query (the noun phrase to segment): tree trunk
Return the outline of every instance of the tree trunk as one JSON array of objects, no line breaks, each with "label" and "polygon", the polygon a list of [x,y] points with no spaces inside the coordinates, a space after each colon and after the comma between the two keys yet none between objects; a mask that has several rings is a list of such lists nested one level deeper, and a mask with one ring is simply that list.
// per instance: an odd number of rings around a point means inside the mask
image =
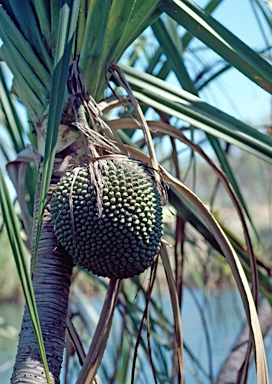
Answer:
[{"label": "tree trunk", "polygon": [[[67,313],[68,299],[73,263],[71,258],[57,242],[50,219],[49,211],[47,206],[45,211],[41,236],[38,251],[33,279],[33,285],[45,347],[52,384],[60,383],[59,379],[65,344],[66,317]],[[28,384],[47,383],[35,335],[29,313],[26,307],[23,318],[17,354],[11,381],[11,383],[26,383]],[[34,223],[36,223],[38,210],[40,185],[37,186],[36,197],[34,211]],[[36,224],[34,224],[32,240],[32,251],[35,243]],[[50,189],[49,198],[57,181],[57,177],[52,182]]]}]

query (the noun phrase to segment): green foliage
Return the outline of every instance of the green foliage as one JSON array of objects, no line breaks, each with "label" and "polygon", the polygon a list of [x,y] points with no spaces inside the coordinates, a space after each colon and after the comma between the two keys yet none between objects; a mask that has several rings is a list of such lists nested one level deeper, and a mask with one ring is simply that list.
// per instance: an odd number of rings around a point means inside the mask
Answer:
[{"label": "green foliage", "polygon": [[[77,42],[77,50],[76,54],[80,53],[80,66],[83,72],[89,93],[97,100],[103,98],[105,87],[104,81],[107,69],[109,65],[118,61],[126,49],[161,13],[157,8],[160,0],[152,0],[144,2],[140,0],[103,1],[95,0],[90,3],[86,12],[82,14],[80,22],[85,24],[83,41]],[[81,19],[85,16],[85,20]]]}]

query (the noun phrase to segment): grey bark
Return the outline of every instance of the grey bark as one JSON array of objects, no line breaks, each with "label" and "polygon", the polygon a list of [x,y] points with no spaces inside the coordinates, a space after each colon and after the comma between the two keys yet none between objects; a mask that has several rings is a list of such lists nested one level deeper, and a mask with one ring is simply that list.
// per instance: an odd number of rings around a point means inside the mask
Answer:
[{"label": "grey bark", "polygon": [[[59,378],[65,344],[65,336],[68,299],[73,263],[71,258],[57,242],[50,219],[50,214],[46,208],[34,274],[33,277],[33,284],[43,336],[49,369],[52,383],[56,384],[59,383]],[[12,376],[11,383],[43,384],[47,383],[42,362],[28,310],[26,308],[24,313],[16,359]],[[34,222],[36,221],[39,199],[39,186],[36,195],[36,202],[34,211]],[[36,232],[34,227],[34,233],[32,241],[33,246]]]},{"label": "grey bark", "polygon": [[[216,384],[236,384],[237,380],[238,373],[240,369],[245,358],[246,353],[249,340],[249,328],[247,322],[243,327],[239,336],[235,343],[234,347],[223,364],[216,380]],[[266,299],[262,299],[259,306],[258,313],[261,330],[263,337],[264,337],[270,329],[272,325],[272,307]],[[253,352],[251,355],[251,361],[253,356]]]}]

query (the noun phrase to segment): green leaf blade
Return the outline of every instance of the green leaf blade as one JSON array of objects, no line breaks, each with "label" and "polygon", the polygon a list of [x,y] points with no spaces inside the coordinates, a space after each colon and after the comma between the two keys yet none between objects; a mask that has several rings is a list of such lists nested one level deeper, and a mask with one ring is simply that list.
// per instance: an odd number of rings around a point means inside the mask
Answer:
[{"label": "green leaf blade", "polygon": [[71,55],[73,40],[76,27],[77,16],[79,7],[79,1],[73,1],[64,3],[61,9],[60,16],[58,40],[52,80],[47,129],[44,155],[42,181],[41,180],[40,200],[38,216],[37,231],[35,241],[33,271],[35,267],[35,262],[38,250],[38,246],[41,233],[44,209],[47,201],[47,196],[50,184],[53,168],[56,150],[59,126],[62,112],[68,74],[69,63]]}]

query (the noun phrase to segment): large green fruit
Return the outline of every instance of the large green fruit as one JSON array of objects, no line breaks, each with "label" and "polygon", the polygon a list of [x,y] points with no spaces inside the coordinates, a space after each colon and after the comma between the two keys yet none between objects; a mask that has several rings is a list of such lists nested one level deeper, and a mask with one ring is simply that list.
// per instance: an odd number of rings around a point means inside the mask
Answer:
[{"label": "large green fruit", "polygon": [[75,263],[97,275],[112,278],[125,278],[139,275],[152,264],[158,252],[162,236],[162,207],[160,197],[153,175],[145,164],[127,159],[99,159],[87,166],[73,169],[65,174],[58,184],[51,201],[51,217],[56,235],[59,242],[73,258]]}]

